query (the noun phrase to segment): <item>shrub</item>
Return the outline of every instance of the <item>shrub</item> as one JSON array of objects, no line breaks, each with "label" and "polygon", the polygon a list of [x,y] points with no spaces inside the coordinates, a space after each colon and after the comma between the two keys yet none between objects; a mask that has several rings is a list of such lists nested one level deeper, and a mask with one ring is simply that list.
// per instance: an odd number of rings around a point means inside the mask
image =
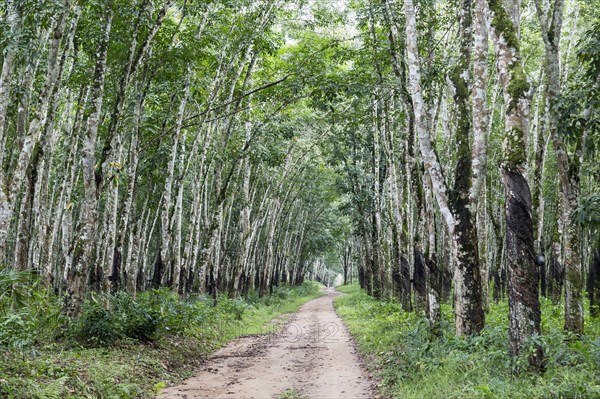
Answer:
[{"label": "shrub", "polygon": [[156,332],[159,336],[164,334],[185,335],[191,327],[200,323],[204,318],[205,309],[207,305],[205,297],[196,296],[186,299],[182,299],[170,290],[163,288],[142,293],[138,298],[139,304],[150,314],[154,317],[157,323]]},{"label": "shrub", "polygon": [[[130,340],[145,342],[156,341],[167,335],[180,336],[201,336],[219,341],[223,331],[240,322],[248,309],[257,309],[275,306],[303,297],[311,295],[318,291],[320,284],[307,282],[298,287],[282,286],[274,289],[273,295],[261,298],[251,296],[252,302],[246,301],[241,298],[230,298],[226,295],[220,295],[215,302],[210,296],[194,295],[183,299],[169,289],[164,288],[140,293],[135,300],[129,293],[121,292],[114,295],[94,294],[85,302],[82,317],[71,325],[69,335],[85,346],[104,347],[114,345],[117,341]],[[58,313],[61,307],[56,307]]]},{"label": "shrub", "polygon": [[112,302],[112,312],[116,329],[122,336],[146,342],[151,341],[155,338],[158,328],[160,322],[158,314],[153,309],[146,307],[135,301],[128,293],[122,292],[115,296]]},{"label": "shrub", "polygon": [[111,346],[118,340],[130,339],[146,342],[157,340],[166,335],[184,336],[197,333],[200,327],[203,333],[218,334],[219,323],[241,320],[247,305],[240,299],[230,299],[225,296],[219,297],[215,304],[211,297],[195,296],[184,300],[167,288],[141,293],[137,299],[133,299],[131,295],[121,292],[113,296],[104,295],[94,296],[86,302],[82,317],[76,324],[74,330],[74,335],[83,345],[96,346]]},{"label": "shrub", "polygon": [[110,311],[106,309],[100,304],[94,301],[88,301],[84,306],[83,314],[80,320],[75,326],[75,335],[82,343],[93,346],[108,346],[113,344],[120,337],[116,328],[115,323]]},{"label": "shrub", "polygon": [[40,291],[40,280],[33,273],[26,271],[17,271],[10,269],[0,269],[0,347],[5,347],[23,352],[35,352],[35,345],[50,338],[57,338],[63,333],[68,322],[67,318],[61,315],[61,309],[60,302],[57,296]]}]

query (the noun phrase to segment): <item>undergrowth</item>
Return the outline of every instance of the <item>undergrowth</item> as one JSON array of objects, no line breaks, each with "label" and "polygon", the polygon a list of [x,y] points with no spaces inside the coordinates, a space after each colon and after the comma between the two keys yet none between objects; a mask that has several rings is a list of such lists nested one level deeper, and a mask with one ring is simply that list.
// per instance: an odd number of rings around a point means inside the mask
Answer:
[{"label": "undergrowth", "polygon": [[271,296],[260,298],[252,293],[247,300],[219,297],[216,302],[203,296],[193,296],[183,300],[168,290],[164,289],[142,293],[135,299],[123,292],[113,295],[93,295],[86,301],[82,317],[76,321],[61,316],[60,299],[43,291],[33,276],[10,271],[0,271],[0,398],[15,399],[78,398],[146,398],[152,396],[168,384],[176,382],[189,375],[204,357],[232,339],[242,335],[268,332],[275,328],[268,322],[280,315],[294,311],[303,303],[319,296],[319,285],[310,281],[299,287],[278,287]]},{"label": "undergrowth", "polygon": [[450,306],[443,305],[442,335],[438,338],[431,334],[430,327],[425,319],[414,314],[403,312],[397,303],[379,301],[367,296],[357,285],[340,287],[339,291],[349,293],[335,299],[336,310],[345,321],[377,377],[381,379],[381,395],[397,398],[511,398],[600,398],[600,320],[586,317],[586,334],[579,339],[565,334],[563,330],[563,309],[542,298],[542,336],[533,338],[543,346],[545,358],[545,371],[539,375],[526,372],[514,373],[526,368],[527,356],[512,358],[508,355],[508,306],[506,302],[491,304],[490,311],[486,316],[486,326],[479,337],[459,338],[454,336],[453,314]]}]

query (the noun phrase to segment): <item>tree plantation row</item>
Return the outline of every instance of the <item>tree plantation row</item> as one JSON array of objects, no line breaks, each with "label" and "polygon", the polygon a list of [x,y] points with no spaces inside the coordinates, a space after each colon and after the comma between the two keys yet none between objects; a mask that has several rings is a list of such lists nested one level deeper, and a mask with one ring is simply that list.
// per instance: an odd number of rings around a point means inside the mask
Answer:
[{"label": "tree plantation row", "polygon": [[305,268],[318,246],[330,239],[315,234],[328,217],[328,171],[319,168],[312,129],[307,120],[300,141],[293,128],[290,108],[302,95],[302,86],[289,85],[282,93],[261,94],[299,71],[294,69],[306,56],[297,51],[296,62],[285,64],[275,56],[282,38],[272,30],[280,15],[281,2],[143,2],[11,1],[3,3],[0,132],[2,144],[2,192],[0,219],[0,249],[4,263],[21,270],[32,268],[54,289],[66,295],[65,312],[78,316],[86,290],[109,292],[124,288],[131,292],[169,285],[177,292],[240,293],[256,288],[263,294],[280,281],[295,283],[302,282]]},{"label": "tree plantation row", "polygon": [[[362,287],[374,298],[399,300],[404,310],[423,313],[434,327],[440,320],[440,302],[452,302],[457,336],[477,335],[483,329],[489,302],[509,298],[509,353],[520,356],[529,338],[540,334],[540,295],[565,306],[564,329],[578,337],[584,334],[584,304],[598,317],[600,288],[600,182],[598,101],[600,97],[600,5],[597,0],[468,0],[435,2],[422,0],[215,0],[206,2],[181,0],[6,0],[0,7],[0,146],[0,261],[9,268],[36,271],[48,289],[64,296],[64,313],[77,318],[87,293],[126,291],[133,293],[166,286],[184,296],[190,293],[244,295],[256,290],[262,296],[280,284],[298,284],[309,278],[331,283],[339,270],[347,281],[355,273]],[[543,352],[538,345],[528,358],[533,369],[543,365]]]}]

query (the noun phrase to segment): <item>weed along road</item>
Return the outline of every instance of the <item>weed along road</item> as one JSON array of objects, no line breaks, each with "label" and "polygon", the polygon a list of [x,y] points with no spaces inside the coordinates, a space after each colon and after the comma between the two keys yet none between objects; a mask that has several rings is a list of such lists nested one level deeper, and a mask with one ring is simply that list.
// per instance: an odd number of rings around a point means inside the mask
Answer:
[{"label": "weed along road", "polygon": [[306,303],[290,319],[283,329],[278,333],[242,337],[214,354],[203,366],[197,375],[180,385],[168,388],[159,395],[159,399],[230,398],[266,399],[271,398],[371,398],[374,394],[372,382],[362,367],[352,339],[333,307],[332,300],[338,294],[331,288],[326,288],[322,297]]}]

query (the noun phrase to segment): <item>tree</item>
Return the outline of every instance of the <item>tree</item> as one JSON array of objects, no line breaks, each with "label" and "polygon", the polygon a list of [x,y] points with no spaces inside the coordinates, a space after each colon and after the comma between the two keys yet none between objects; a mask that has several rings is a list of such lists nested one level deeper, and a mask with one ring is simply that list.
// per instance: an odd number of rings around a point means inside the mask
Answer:
[{"label": "tree", "polygon": [[[505,210],[506,224],[506,249],[509,278],[508,290],[509,294],[509,352],[514,356],[520,355],[528,338],[540,332],[539,271],[534,262],[533,230],[531,194],[526,177],[526,139],[529,129],[530,101],[530,85],[523,69],[518,32],[519,11],[516,2],[504,4],[497,0],[488,0],[488,5],[492,15],[491,23],[496,54],[499,78],[502,88],[506,111],[504,133],[504,153],[501,168],[506,200]],[[543,358],[542,350],[538,345],[529,360],[532,367],[537,368],[541,367]]]},{"label": "tree", "polygon": [[461,169],[463,173],[458,173],[451,199],[448,199],[448,191],[437,156],[432,147],[430,135],[428,130],[421,86],[420,65],[417,44],[416,15],[412,0],[404,1],[406,20],[407,53],[413,105],[422,159],[432,183],[433,190],[450,235],[452,239],[452,252],[457,262],[454,272],[455,294],[455,320],[457,336],[478,334],[484,326],[484,315],[481,300],[481,286],[474,215],[469,208],[469,193],[471,185],[470,165],[471,153],[468,139],[471,131],[471,116],[468,103],[469,92],[466,79],[470,62],[471,30],[471,1],[462,2],[461,13],[461,31],[463,35],[461,41],[462,61],[455,69],[452,76],[455,92],[454,96],[459,108],[459,121],[457,135],[459,150],[457,168]]}]

